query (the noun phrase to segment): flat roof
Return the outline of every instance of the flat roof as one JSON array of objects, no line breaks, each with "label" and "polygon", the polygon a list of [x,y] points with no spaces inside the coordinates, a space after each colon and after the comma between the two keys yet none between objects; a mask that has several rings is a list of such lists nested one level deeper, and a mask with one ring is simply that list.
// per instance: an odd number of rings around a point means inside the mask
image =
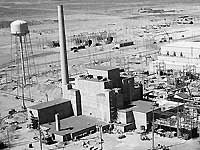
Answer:
[{"label": "flat roof", "polygon": [[108,71],[108,70],[119,69],[118,67],[106,66],[96,65],[94,66],[88,67],[87,69],[101,70]]},{"label": "flat roof", "polygon": [[[130,107],[129,108],[121,109],[120,108],[119,112],[126,112],[133,111],[145,113],[151,112],[153,110],[153,106],[155,103],[156,102],[151,102],[142,100],[138,100],[133,102],[132,102]],[[154,106],[154,110],[158,109],[159,107]]]},{"label": "flat roof", "polygon": [[[135,101],[130,104],[134,106],[132,107],[133,111],[141,112],[146,113],[151,112],[153,110],[153,106],[155,103],[156,102],[152,102],[141,100],[137,100],[139,101]],[[154,109],[158,109],[160,107],[155,107],[154,105]]]},{"label": "flat roof", "polygon": [[188,41],[181,41],[179,42],[174,42],[161,46],[164,47],[181,47],[192,48],[190,47],[195,48],[200,48],[200,42]]},{"label": "flat roof", "polygon": [[37,110],[46,108],[56,105],[64,103],[69,101],[71,100],[60,98],[58,99],[46,102],[44,102],[28,107],[28,108],[32,109],[36,109]]},{"label": "flat roof", "polygon": [[81,116],[74,116],[60,120],[60,125],[61,129],[60,131],[56,131],[55,122],[47,123],[42,125],[42,127],[45,127],[50,129],[49,132],[52,133],[60,135],[65,135],[78,132],[88,128],[95,127],[93,126],[99,125],[106,126],[107,124],[107,123],[100,121],[99,121],[95,118],[90,117],[83,115],[79,115]]}]

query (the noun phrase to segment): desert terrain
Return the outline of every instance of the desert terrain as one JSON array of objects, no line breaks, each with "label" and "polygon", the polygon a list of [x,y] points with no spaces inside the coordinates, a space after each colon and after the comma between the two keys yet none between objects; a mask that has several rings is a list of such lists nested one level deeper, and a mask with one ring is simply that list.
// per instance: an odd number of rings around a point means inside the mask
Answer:
[{"label": "desert terrain", "polygon": [[[132,0],[126,0],[122,1],[118,0],[105,0],[101,1],[95,0],[71,0],[67,1],[57,0],[0,0],[0,72],[1,76],[0,93],[0,114],[2,126],[8,126],[4,118],[8,115],[9,110],[14,109],[19,112],[13,119],[18,119],[19,125],[23,129],[14,130],[9,128],[10,142],[10,150],[27,149],[29,143],[33,143],[34,149],[39,149],[39,141],[33,139],[35,132],[26,128],[26,113],[21,112],[21,107],[22,101],[15,96],[20,95],[21,87],[16,88],[16,83],[12,82],[12,73],[17,72],[17,68],[9,69],[9,66],[16,65],[13,61],[13,56],[16,49],[12,46],[14,38],[10,33],[10,23],[15,20],[24,20],[28,22],[33,51],[33,55],[37,77],[33,78],[33,83],[25,88],[25,96],[30,98],[25,101],[27,107],[40,102],[50,100],[61,97],[60,62],[59,47],[52,47],[47,44],[53,41],[58,41],[57,5],[64,4],[65,24],[67,40],[69,71],[71,78],[83,72],[85,68],[91,65],[97,64],[117,66],[128,71],[144,71],[148,70],[148,62],[154,60],[159,52],[160,46],[166,43],[181,40],[199,40],[200,34],[200,2],[197,0],[170,0],[166,1],[160,0]],[[119,141],[116,134],[104,134],[105,141],[104,146],[104,150],[121,149],[127,150],[131,149],[145,150],[151,147],[151,141],[141,141],[136,133],[129,133],[126,138]],[[107,33],[113,33],[114,37],[113,42],[109,44],[102,42],[100,46],[87,47],[76,52],[69,50],[76,45],[72,41],[72,37],[82,34],[87,36],[92,33],[106,32]],[[194,139],[187,141],[181,139],[155,138],[156,144],[161,143],[167,145],[171,145],[171,150],[176,150],[180,149],[185,150],[192,149],[196,150],[200,149],[199,139]],[[81,141],[73,143],[69,143],[64,147],[59,143],[49,146],[43,144],[43,149],[82,149],[81,145]],[[116,44],[124,41],[134,41],[134,45],[120,49],[112,49]],[[185,23],[177,23],[178,17],[187,15],[193,18],[193,24]],[[141,8],[151,8],[158,11],[144,13],[140,12]],[[1,130],[1,138],[8,141],[8,134]],[[167,41],[160,42],[163,38]],[[173,38],[170,42],[169,37]],[[92,139],[94,137],[85,137]],[[141,61],[138,65],[137,61]],[[151,56],[150,58],[145,56]]]}]

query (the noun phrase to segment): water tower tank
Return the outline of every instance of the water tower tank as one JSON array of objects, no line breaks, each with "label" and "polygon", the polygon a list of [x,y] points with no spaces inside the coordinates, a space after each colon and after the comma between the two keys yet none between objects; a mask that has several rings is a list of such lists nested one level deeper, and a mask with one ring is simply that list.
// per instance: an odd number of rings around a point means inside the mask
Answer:
[{"label": "water tower tank", "polygon": [[10,25],[11,29],[11,34],[14,35],[18,35],[18,36],[22,35],[26,35],[28,32],[29,34],[28,25],[26,21],[19,20],[15,20],[17,21],[13,21]]}]

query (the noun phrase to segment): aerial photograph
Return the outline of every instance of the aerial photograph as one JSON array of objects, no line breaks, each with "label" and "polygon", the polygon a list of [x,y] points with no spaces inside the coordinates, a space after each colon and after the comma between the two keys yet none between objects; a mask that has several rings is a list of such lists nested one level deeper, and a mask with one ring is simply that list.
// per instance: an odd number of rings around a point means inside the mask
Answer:
[{"label": "aerial photograph", "polygon": [[200,150],[200,0],[0,0],[0,149],[5,150]]}]

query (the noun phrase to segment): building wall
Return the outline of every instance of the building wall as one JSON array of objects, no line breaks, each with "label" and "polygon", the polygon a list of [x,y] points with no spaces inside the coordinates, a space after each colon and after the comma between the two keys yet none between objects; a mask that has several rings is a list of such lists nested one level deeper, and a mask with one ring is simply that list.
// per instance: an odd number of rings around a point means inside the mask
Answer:
[{"label": "building wall", "polygon": [[109,98],[110,98],[109,94],[111,90],[108,89],[107,91],[105,88],[105,84],[108,82],[96,81],[90,80],[86,80],[80,79],[82,80],[77,80],[77,86],[76,86],[80,91],[81,99],[81,103],[82,113],[83,115],[95,117],[100,119],[103,121],[109,122],[110,120],[110,105]]},{"label": "building wall", "polygon": [[124,101],[123,94],[121,88],[112,89],[115,91],[116,101],[116,107],[119,109],[124,108]]},{"label": "building wall", "polygon": [[96,126],[92,126],[87,128],[86,128],[79,131],[75,132],[70,135],[72,135],[72,139],[82,137],[85,135],[83,134],[89,134],[91,130],[92,131],[96,131]]},{"label": "building wall", "polygon": [[134,77],[129,77],[131,78],[126,78],[122,79],[122,89],[124,101],[125,104],[128,104],[132,101],[133,97],[134,82]]},{"label": "building wall", "polygon": [[135,121],[135,125],[137,129],[140,129],[141,126],[145,126],[145,129],[147,129],[147,118],[146,113],[139,112],[133,111]]},{"label": "building wall", "polygon": [[130,111],[126,113],[127,115],[126,116],[127,124],[135,122],[134,118],[133,111]]},{"label": "building wall", "polygon": [[63,92],[63,97],[66,99],[72,100],[71,101],[74,114],[75,115],[77,116],[82,114],[81,99],[80,91],[76,89],[69,89],[71,90],[65,89]]},{"label": "building wall", "polygon": [[58,113],[59,113],[60,117],[60,119],[63,119],[74,115],[73,112],[72,106],[70,101],[57,105],[54,105],[54,106],[42,109],[41,108],[38,112],[40,125],[41,124],[42,124],[55,121],[55,114]]},{"label": "building wall", "polygon": [[114,88],[118,88],[121,87],[121,83],[120,74],[119,68],[114,68],[116,69],[110,70],[108,72],[108,80],[109,78],[112,82]]},{"label": "building wall", "polygon": [[124,132],[128,132],[130,130],[134,130],[135,128],[135,123],[129,123],[131,124],[127,124],[124,129]]},{"label": "building wall", "polygon": [[143,85],[141,84],[139,85],[134,85],[134,87],[131,93],[131,101],[133,101],[142,100],[143,98]]},{"label": "building wall", "polygon": [[115,124],[114,127],[119,130],[123,132],[127,132],[131,130],[134,130],[135,128],[135,123],[130,123],[125,125],[119,124]]},{"label": "building wall", "polygon": [[[153,111],[149,111],[151,112],[147,112],[146,114],[147,126],[147,130],[151,129],[153,117]],[[160,115],[158,113],[154,113],[154,121],[159,118],[160,118]],[[154,109],[154,111],[159,110],[161,110],[161,108],[158,108]]]},{"label": "building wall", "polygon": [[120,111],[119,109],[118,114],[118,118],[117,122],[121,122],[123,124],[135,123],[133,112],[132,110],[128,111]]},{"label": "building wall", "polygon": [[75,88],[80,90],[82,96],[82,93],[88,94],[93,93],[95,95],[98,93],[102,92],[103,90],[104,92],[106,82],[102,81],[98,81],[83,79],[77,79],[75,83],[76,87],[75,85]]},{"label": "building wall", "polygon": [[55,136],[55,140],[59,142],[64,142],[65,140],[64,141],[64,136],[60,135],[54,134]]},{"label": "building wall", "polygon": [[[98,118],[103,121],[108,122],[115,120],[117,116],[117,107],[123,107],[123,98],[121,92],[120,94],[120,89],[104,89],[101,93],[97,93],[98,91],[102,91],[96,89],[96,93],[95,90],[95,88],[92,89],[94,89],[92,93],[90,89],[89,91],[85,89],[80,90],[81,92],[81,100],[82,114],[84,115],[93,117]],[[98,85],[97,86],[98,88]]]},{"label": "building wall", "polygon": [[110,106],[108,98],[109,98],[108,93],[99,93],[101,94],[97,94],[97,98],[96,111],[96,118],[98,118],[103,121],[108,122],[110,121]]},{"label": "building wall", "polygon": [[85,80],[78,80],[77,85],[77,89],[79,89],[80,90],[81,100],[82,113],[83,115],[87,115],[95,117],[96,112],[97,108],[97,94],[104,92],[104,82],[100,82]]}]

